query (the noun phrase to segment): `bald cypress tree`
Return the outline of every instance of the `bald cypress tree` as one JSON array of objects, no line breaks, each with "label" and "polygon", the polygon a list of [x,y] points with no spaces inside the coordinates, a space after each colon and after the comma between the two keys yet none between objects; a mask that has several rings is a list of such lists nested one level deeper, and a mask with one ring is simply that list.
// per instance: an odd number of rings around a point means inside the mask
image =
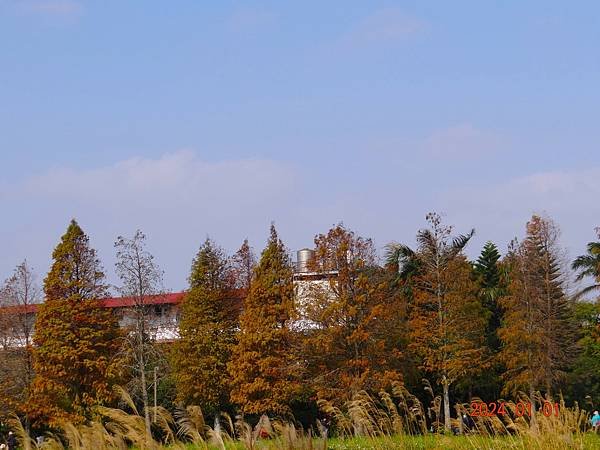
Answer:
[{"label": "bald cypress tree", "polygon": [[269,240],[262,254],[254,275],[249,294],[244,301],[243,311],[240,318],[240,331],[239,340],[234,349],[229,369],[232,379],[233,386],[231,398],[244,414],[285,414],[290,412],[288,404],[297,390],[294,359],[292,349],[292,332],[289,327],[293,309],[293,296],[292,267],[288,254],[273,225]]},{"label": "bald cypress tree", "polygon": [[229,383],[226,364],[230,360],[233,344],[235,343],[238,314],[237,299],[232,297],[231,289],[233,282],[231,277],[229,264],[224,252],[208,238],[201,247],[193,262],[189,279],[190,287],[181,305],[180,340],[174,344],[172,357],[178,400],[188,405],[193,404],[201,406],[203,411],[210,415],[215,415],[229,407]]},{"label": "bald cypress tree", "polygon": [[361,390],[376,393],[390,387],[391,383],[402,380],[400,370],[405,348],[406,328],[405,303],[395,296],[385,272],[377,265],[375,248],[371,240],[359,236],[339,223],[327,233],[315,236],[315,255],[308,265],[311,272],[319,273],[323,283],[303,282],[298,283],[297,306],[302,319],[311,326],[303,328],[302,357],[306,362],[306,375],[309,385],[315,390],[318,397],[340,404],[349,400]]},{"label": "bald cypress tree", "polygon": [[29,416],[36,422],[55,425],[66,419],[77,423],[91,417],[93,406],[109,403],[113,397],[113,386],[119,374],[119,363],[114,358],[119,349],[119,330],[117,321],[112,312],[102,306],[101,299],[107,295],[103,272],[95,251],[89,244],[89,239],[74,219],[54,251],[52,267],[44,281],[45,302],[39,306],[34,333],[34,368],[35,374],[29,403],[27,407]]},{"label": "bald cypress tree", "polygon": [[556,225],[549,219],[534,215],[527,224],[527,234],[525,240],[519,245],[515,244],[507,256],[507,263],[510,267],[510,281],[507,295],[499,300],[505,311],[503,325],[498,331],[503,344],[500,356],[507,369],[504,375],[506,381],[505,392],[510,393],[526,389],[531,394],[540,388],[550,395],[560,382],[565,379],[565,372],[574,355],[576,335],[572,320],[573,306],[565,292],[565,276],[560,267],[560,250],[558,246],[559,231]]},{"label": "bald cypress tree", "polygon": [[243,290],[243,292],[247,293],[251,285],[253,273],[256,265],[256,261],[254,253],[248,242],[248,239],[244,239],[243,243],[239,250],[235,254],[232,258],[233,274],[235,278],[235,287]]}]

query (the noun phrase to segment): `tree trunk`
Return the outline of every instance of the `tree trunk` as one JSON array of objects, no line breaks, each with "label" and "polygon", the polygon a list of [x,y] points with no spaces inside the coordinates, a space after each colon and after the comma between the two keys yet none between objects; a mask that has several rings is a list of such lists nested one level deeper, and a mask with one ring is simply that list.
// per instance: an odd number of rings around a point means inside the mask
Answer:
[{"label": "tree trunk", "polygon": [[[142,314],[138,318],[137,337],[136,342],[138,348],[134,350],[138,353],[137,357],[138,367],[140,378],[142,402],[143,402],[144,416],[146,431],[149,436],[151,433],[151,426],[149,410],[146,375],[146,363],[144,351],[145,351],[144,341],[145,333],[145,319]],[[143,311],[137,311],[143,313]]]},{"label": "tree trunk", "polygon": [[444,423],[446,431],[451,431],[450,413],[449,390],[449,383],[446,377],[442,378],[443,392],[444,400],[443,398],[444,406]]},{"label": "tree trunk", "polygon": [[146,376],[144,368],[145,364],[144,364],[143,355],[140,361],[141,365],[140,369],[141,375],[141,389],[143,405],[144,413],[144,417],[146,429],[149,436],[151,432],[151,425],[150,418],[148,401],[147,388]]}]

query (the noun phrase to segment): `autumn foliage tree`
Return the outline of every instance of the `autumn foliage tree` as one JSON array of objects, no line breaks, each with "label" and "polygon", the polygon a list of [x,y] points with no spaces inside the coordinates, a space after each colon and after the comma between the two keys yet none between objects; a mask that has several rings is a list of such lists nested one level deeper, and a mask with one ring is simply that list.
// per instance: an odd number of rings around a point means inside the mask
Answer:
[{"label": "autumn foliage tree", "polygon": [[434,377],[442,388],[445,428],[450,430],[450,386],[454,383],[472,376],[483,370],[488,362],[484,340],[487,318],[477,294],[477,286],[472,276],[472,268],[461,252],[474,232],[452,238],[452,227],[444,226],[439,215],[431,213],[426,216],[431,228],[419,230],[417,237],[418,247],[415,252],[406,246],[393,245],[388,248],[389,263],[396,264],[401,274],[403,264],[408,264],[413,268],[410,273],[412,298],[409,313],[409,348],[417,357],[423,370]]},{"label": "autumn foliage tree", "polygon": [[113,358],[119,351],[119,334],[118,323],[110,310],[103,308],[101,300],[106,294],[103,272],[95,251],[89,244],[89,239],[74,219],[52,254],[53,263],[44,283],[45,302],[39,306],[34,331],[34,364],[35,376],[27,409],[29,416],[39,424],[44,423],[54,426],[65,420],[80,422],[92,416],[94,406],[106,404],[113,399],[113,385],[118,379],[120,363]]},{"label": "autumn foliage tree", "polygon": [[244,302],[240,323],[239,339],[233,351],[232,359],[228,367],[232,384],[231,400],[246,414],[261,414],[266,413],[280,415],[290,413],[289,403],[297,391],[297,364],[293,355],[293,338],[290,322],[293,317],[293,293],[292,266],[286,248],[278,236],[275,227],[271,224],[270,237],[257,265],[249,293]]},{"label": "autumn foliage tree", "polygon": [[[132,238],[116,238],[116,274],[121,282],[118,290],[128,308],[106,309],[107,287],[100,263],[85,234],[73,220],[53,252],[52,266],[43,283],[44,303],[34,305],[38,297],[32,270],[23,262],[0,288],[0,419],[17,412],[27,426],[59,428],[67,421],[80,424],[94,417],[98,406],[114,404],[116,383],[125,385],[144,421],[139,430],[154,434],[164,417],[157,407],[155,427],[151,422],[150,391],[160,398],[158,387],[168,389],[168,399],[185,406],[199,405],[206,416],[217,419],[221,411],[249,416],[294,416],[306,426],[315,422],[318,399],[331,406],[345,408],[357,393],[377,394],[401,383],[414,394],[423,381],[434,396],[435,416],[450,430],[452,405],[478,396],[488,403],[504,395],[564,395],[565,401],[595,406],[600,382],[600,301],[590,302],[600,287],[600,242],[589,242],[585,253],[571,263],[577,280],[589,279],[590,285],[569,296],[569,273],[559,245],[559,229],[549,218],[534,215],[527,224],[525,239],[512,242],[504,259],[494,244],[488,241],[476,261],[469,261],[463,252],[475,231],[457,237],[435,212],[427,215],[428,226],[417,233],[416,248],[394,242],[388,246],[387,263],[381,266],[373,243],[340,224],[315,237],[313,258],[294,272],[289,254],[272,225],[268,242],[257,263],[247,239],[231,258],[209,238],[202,244],[193,261],[177,324],[155,300],[162,292],[162,273],[145,247],[145,236],[139,230]],[[162,375],[162,382],[152,385],[153,374]],[[353,402],[349,414],[360,411]]]},{"label": "autumn foliage tree", "polygon": [[573,305],[565,293],[565,276],[560,265],[560,250],[558,246],[559,231],[556,225],[549,219],[534,215],[527,224],[527,232],[525,240],[520,244],[513,244],[506,261],[510,268],[510,281],[507,295],[500,300],[505,312],[503,325],[499,332],[503,345],[500,356],[507,369],[504,374],[505,384],[505,392],[514,393],[521,389],[531,393],[542,388],[549,395],[565,375],[565,370],[575,354],[575,342],[577,338],[572,321]]},{"label": "autumn foliage tree", "polygon": [[252,247],[248,244],[248,239],[244,239],[241,248],[233,255],[232,262],[232,273],[235,281],[234,282],[235,287],[246,293],[249,291],[252,281],[252,279],[256,265],[256,259]]},{"label": "autumn foliage tree", "polygon": [[230,405],[229,393],[230,386],[227,368],[236,339],[239,311],[239,299],[232,295],[233,282],[230,264],[222,249],[215,245],[210,239],[206,239],[193,261],[189,281],[189,289],[185,296],[181,306],[181,315],[179,331],[180,337],[172,350],[172,360],[178,400],[187,405],[198,405],[209,415],[214,416],[227,409]]},{"label": "autumn foliage tree", "polygon": [[315,258],[309,264],[309,273],[306,280],[298,280],[297,299],[302,325],[303,342],[301,356],[308,361],[308,382],[320,398],[341,402],[351,399],[353,395],[362,390],[376,393],[390,386],[391,382],[401,381],[400,364],[403,347],[402,343],[404,315],[402,305],[393,294],[383,269],[376,264],[376,253],[372,241],[356,235],[342,225],[337,225],[324,234],[315,237]]}]

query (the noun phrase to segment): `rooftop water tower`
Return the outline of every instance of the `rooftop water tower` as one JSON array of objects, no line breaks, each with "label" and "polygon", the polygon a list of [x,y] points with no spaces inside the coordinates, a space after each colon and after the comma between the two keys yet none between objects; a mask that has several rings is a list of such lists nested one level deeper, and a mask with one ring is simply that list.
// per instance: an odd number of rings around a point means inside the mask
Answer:
[{"label": "rooftop water tower", "polygon": [[297,265],[296,267],[298,272],[305,272],[303,273],[309,272],[309,263],[314,257],[315,251],[307,248],[305,248],[297,251]]}]

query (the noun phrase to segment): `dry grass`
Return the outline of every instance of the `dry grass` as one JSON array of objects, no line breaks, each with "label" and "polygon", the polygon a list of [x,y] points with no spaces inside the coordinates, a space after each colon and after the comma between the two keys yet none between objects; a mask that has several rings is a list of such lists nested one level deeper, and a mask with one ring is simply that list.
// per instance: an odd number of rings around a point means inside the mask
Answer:
[{"label": "dry grass", "polygon": [[[155,436],[146,434],[143,416],[139,414],[127,393],[120,392],[131,413],[116,408],[98,408],[98,419],[82,426],[65,423],[56,434],[48,434],[39,447],[29,435],[16,417],[9,422],[24,450],[41,449],[53,450],[74,449],[122,450],[133,448],[141,450],[178,449],[316,449],[366,449],[431,449],[437,448],[458,449],[573,449],[600,448],[600,438],[586,431],[588,414],[577,406],[568,409],[561,400],[559,416],[545,416],[538,412],[534,419],[517,416],[515,402],[506,402],[507,414],[502,416],[476,417],[474,429],[458,437],[428,432],[426,423],[438,420],[439,399],[434,397],[427,408],[401,386],[396,386],[391,394],[382,392],[377,398],[362,391],[341,409],[327,402],[320,402],[321,409],[333,419],[332,431],[318,423],[310,430],[300,429],[293,423],[269,419],[264,415],[255,427],[240,419],[235,421],[223,414],[212,427],[207,425],[199,407],[193,406],[177,410],[172,414],[163,408],[150,411],[154,420]],[[544,400],[539,395],[531,400],[523,395],[518,400],[533,403],[539,410]],[[458,414],[466,413],[468,405],[455,405]],[[460,429],[460,422],[454,419],[453,424]],[[336,435],[329,439],[327,433]]]}]

